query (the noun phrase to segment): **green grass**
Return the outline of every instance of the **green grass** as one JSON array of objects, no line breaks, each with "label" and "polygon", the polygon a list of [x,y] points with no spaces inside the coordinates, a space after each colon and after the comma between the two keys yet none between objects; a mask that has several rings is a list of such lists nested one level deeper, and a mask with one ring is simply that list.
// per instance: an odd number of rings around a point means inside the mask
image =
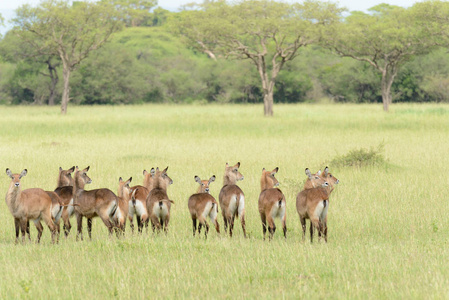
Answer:
[{"label": "green grass", "polygon": [[[449,298],[449,247],[448,194],[449,105],[406,105],[394,104],[390,113],[383,113],[380,105],[276,105],[274,118],[263,118],[261,105],[234,106],[177,106],[163,105],[96,107],[69,107],[68,116],[60,116],[58,107],[0,107],[0,168],[18,172],[27,167],[28,175],[22,179],[23,188],[40,187],[47,190],[54,190],[59,167],[90,166],[89,175],[94,182],[87,189],[106,187],[117,192],[119,177],[133,177],[133,183],[142,185],[143,169],[169,166],[168,174],[174,182],[167,192],[174,202],[168,236],[148,234],[132,236],[128,228],[124,239],[108,238],[106,227],[98,219],[94,220],[92,241],[76,242],[74,232],[57,245],[51,245],[49,230],[45,228],[41,244],[14,245],[13,219],[4,201],[0,201],[0,298],[120,298],[338,298],[342,299],[429,298]],[[250,239],[244,239],[239,220],[233,238],[211,232],[208,239],[191,237],[191,223],[186,200],[198,188],[193,175],[208,178],[215,173],[218,182],[211,184],[211,194],[218,197],[226,161],[232,164],[241,161],[240,171],[246,178],[239,184],[246,195],[246,218]],[[388,163],[377,166],[348,167],[328,166],[340,182],[330,199],[328,244],[301,242],[301,231],[294,201],[306,177],[304,169],[318,170],[334,158],[356,149],[372,149],[383,143],[382,153]],[[278,180],[287,200],[288,240],[284,240],[280,229],[272,242],[262,241],[262,228],[257,208],[261,172],[264,167],[268,169],[279,167]],[[10,181],[5,173],[0,182],[5,194]],[[36,238],[36,231],[32,223],[31,237]]]}]

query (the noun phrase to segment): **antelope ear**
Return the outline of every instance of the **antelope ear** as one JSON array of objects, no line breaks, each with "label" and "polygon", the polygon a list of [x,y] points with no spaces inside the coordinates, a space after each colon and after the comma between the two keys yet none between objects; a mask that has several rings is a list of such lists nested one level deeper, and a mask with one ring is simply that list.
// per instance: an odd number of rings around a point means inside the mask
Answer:
[{"label": "antelope ear", "polygon": [[144,177],[145,175],[149,173],[144,169],[143,172]]},{"label": "antelope ear", "polygon": [[265,170],[265,168],[263,168],[262,171],[263,173]]},{"label": "antelope ear", "polygon": [[229,167],[229,165],[226,161],[226,167]]},{"label": "antelope ear", "polygon": [[209,179],[209,183],[214,182],[216,178],[216,176],[214,175]]},{"label": "antelope ear", "polygon": [[308,179],[312,179],[312,175],[310,170],[307,168],[305,170],[305,174],[310,178]]},{"label": "antelope ear", "polygon": [[121,176],[119,179],[119,182],[123,182],[123,180]]},{"label": "antelope ear", "polygon": [[153,176],[154,176],[156,171],[155,170],[153,166],[150,171],[152,177]]},{"label": "antelope ear", "polygon": [[166,173],[168,169],[168,165],[163,171],[163,173]]},{"label": "antelope ear", "polygon": [[241,167],[240,166],[240,162],[239,162],[236,164],[237,168]]},{"label": "antelope ear", "polygon": [[76,171],[79,171],[79,167],[77,165],[75,168]]},{"label": "antelope ear", "polygon": [[276,174],[278,172],[279,168],[277,166],[272,172],[272,174]]},{"label": "antelope ear", "polygon": [[88,172],[90,168],[90,166],[89,166],[82,171],[87,172]]},{"label": "antelope ear", "polygon": [[62,167],[59,167],[59,172],[61,173],[63,171]]},{"label": "antelope ear", "polygon": [[130,177],[127,181],[126,183],[128,184],[132,182],[132,177]]},{"label": "antelope ear", "polygon": [[69,174],[70,173],[74,172],[75,168],[75,166],[71,166],[73,167],[68,170],[69,172],[70,170]]},{"label": "antelope ear", "polygon": [[329,172],[329,169],[327,165],[324,170],[325,177],[327,177]]},{"label": "antelope ear", "polygon": [[194,178],[197,183],[201,184],[201,180],[196,174]]},{"label": "antelope ear", "polygon": [[8,167],[6,170],[6,174],[11,178],[13,178],[13,175],[10,169]]},{"label": "antelope ear", "polygon": [[21,172],[20,177],[21,179],[22,177],[27,175],[27,169],[25,169]]},{"label": "antelope ear", "polygon": [[320,170],[316,173],[319,177],[321,175],[322,171]]}]

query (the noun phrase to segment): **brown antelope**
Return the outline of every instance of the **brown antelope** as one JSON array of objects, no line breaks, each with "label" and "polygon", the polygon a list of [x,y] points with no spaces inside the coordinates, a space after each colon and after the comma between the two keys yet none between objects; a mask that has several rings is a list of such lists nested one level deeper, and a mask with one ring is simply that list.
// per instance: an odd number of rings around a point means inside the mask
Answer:
[{"label": "brown antelope", "polygon": [[209,230],[209,226],[206,219],[209,217],[211,221],[215,226],[217,233],[219,233],[219,225],[217,221],[218,211],[218,204],[213,196],[209,194],[210,189],[209,187],[211,183],[215,181],[215,174],[208,180],[202,180],[197,176],[194,177],[196,182],[199,184],[199,187],[196,194],[191,195],[188,200],[188,206],[191,216],[193,223],[193,235],[194,237],[196,232],[197,226],[197,219],[199,223],[198,234],[200,234],[201,228],[203,225],[205,228],[205,236],[207,239],[207,234]]},{"label": "brown antelope", "polygon": [[244,204],[245,197],[243,192],[236,184],[237,181],[244,179],[244,176],[239,172],[240,162],[238,162],[235,166],[230,166],[226,163],[222,189],[221,190],[219,196],[219,200],[224,222],[225,233],[227,229],[229,223],[229,233],[232,238],[234,223],[235,216],[240,217],[242,227],[244,236],[246,239],[245,211],[245,202]]},{"label": "brown antelope", "polygon": [[328,166],[322,176],[320,170],[317,174],[319,175],[322,182],[320,186],[313,188],[305,189],[297,194],[296,203],[297,211],[299,215],[303,233],[303,242],[305,238],[306,224],[306,219],[310,219],[310,228],[311,242],[313,242],[313,231],[315,227],[318,231],[319,239],[323,234],[326,243],[327,241],[327,215],[329,204],[329,196],[333,189],[334,185],[339,183],[339,180],[333,176],[328,171]]},{"label": "brown antelope", "polygon": [[60,219],[62,215],[63,211],[64,205],[61,199],[58,195],[58,194],[52,191],[45,191],[49,196],[51,198],[52,204],[52,219],[55,225],[56,231],[57,242],[59,242],[60,228]]},{"label": "brown antelope", "polygon": [[275,232],[276,228],[274,220],[277,217],[281,218],[284,236],[286,239],[286,234],[287,230],[286,225],[286,200],[284,195],[280,189],[276,188],[279,184],[279,183],[275,176],[279,169],[277,166],[273,171],[262,170],[261,183],[261,193],[260,193],[258,205],[263,227],[263,235],[264,241],[268,223],[269,239],[271,240]]},{"label": "brown antelope", "polygon": [[134,200],[129,202],[129,209],[128,216],[130,223],[131,230],[134,232],[134,227],[133,220],[135,215],[137,220],[138,230],[141,234],[144,224],[148,226],[149,217],[147,209],[147,202],[146,200],[150,192],[153,188],[153,182],[155,174],[155,170],[153,167],[148,173],[145,169],[143,172],[144,177],[143,186],[138,185],[130,188],[130,193],[134,195]]},{"label": "brown antelope", "polygon": [[[63,205],[62,213],[61,217],[62,217],[64,223],[63,227],[66,238],[70,231],[71,227],[70,218],[74,213],[73,198],[73,188],[74,180],[71,175],[75,170],[75,166],[67,170],[63,170],[60,166],[59,168],[59,172],[57,184],[57,187],[54,192],[59,196]],[[57,224],[58,230],[59,234],[59,224]],[[81,187],[84,188],[84,186]]]},{"label": "brown antelope", "polygon": [[168,167],[161,172],[157,167],[156,172],[154,177],[153,188],[150,192],[147,198],[147,207],[153,230],[154,231],[156,227],[158,233],[162,228],[167,233],[170,216],[170,212],[171,204],[175,202],[171,201],[167,194],[167,186],[173,184],[173,182],[167,174]]},{"label": "brown antelope", "polygon": [[312,174],[311,172],[307,167],[305,170],[305,173],[308,177],[304,185],[303,190],[308,189],[319,187],[326,181],[320,176],[321,172],[322,171],[318,171],[316,174]]},{"label": "brown antelope", "polygon": [[59,205],[53,207],[52,201],[49,195],[43,190],[39,188],[34,188],[26,189],[22,191],[20,186],[21,184],[20,180],[27,174],[27,170],[25,169],[19,174],[13,174],[10,169],[6,169],[6,173],[12,180],[5,198],[8,207],[15,220],[16,242],[17,244],[19,237],[19,227],[22,233],[22,242],[25,242],[25,233],[27,233],[30,240],[29,228],[28,224],[29,220],[33,220],[38,231],[38,236],[37,241],[39,244],[43,229],[39,219],[43,219],[51,231],[52,239],[52,243],[54,243],[56,228],[52,219],[52,213],[53,209],[59,209]]},{"label": "brown antelope", "polygon": [[130,195],[130,189],[129,185],[132,180],[132,176],[125,182],[120,176],[119,180],[118,197],[118,206],[113,216],[113,220],[117,228],[117,236],[119,232],[124,233],[125,231],[126,220],[128,216],[129,209]]},{"label": "brown antelope", "polygon": [[104,188],[87,191],[80,187],[84,184],[91,183],[91,180],[87,174],[89,167],[86,168],[80,171],[77,167],[76,169],[74,179],[74,197],[75,213],[77,221],[77,241],[79,236],[80,236],[83,241],[82,226],[82,221],[83,217],[87,217],[87,222],[89,238],[91,239],[92,223],[92,218],[99,216],[108,229],[110,235],[112,235],[113,225],[112,217],[114,214],[117,207],[117,197],[111,190]]},{"label": "brown antelope", "polygon": [[[317,173],[320,177],[327,181],[330,186],[330,192],[331,194],[335,187],[335,185],[339,183],[339,180],[334,177],[333,176],[330,172],[329,174],[329,168],[326,166],[325,170],[324,168],[324,173],[321,172],[321,170]],[[324,229],[324,235],[327,243],[327,229],[328,231],[327,223],[327,213],[326,216],[324,219],[324,225],[323,223]],[[321,237],[321,233],[319,230],[318,233],[319,238]]]}]

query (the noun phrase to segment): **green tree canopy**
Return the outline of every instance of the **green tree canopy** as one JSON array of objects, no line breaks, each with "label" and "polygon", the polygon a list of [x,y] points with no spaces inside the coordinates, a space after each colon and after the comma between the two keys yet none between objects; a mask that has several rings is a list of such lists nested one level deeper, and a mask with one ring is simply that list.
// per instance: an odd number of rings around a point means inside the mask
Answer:
[{"label": "green tree canopy", "polygon": [[104,2],[108,2],[112,4],[122,15],[121,17],[127,26],[135,27],[140,25],[150,18],[151,15],[150,10],[157,5],[157,0],[103,0]]},{"label": "green tree canopy", "polygon": [[66,114],[69,100],[69,94],[70,88],[69,84],[71,72],[93,51],[101,47],[110,38],[111,34],[120,29],[122,24],[118,17],[118,13],[112,5],[106,2],[74,2],[73,7],[68,0],[45,0],[36,7],[25,5],[16,10],[17,16],[13,21],[16,34],[22,38],[27,39],[30,43],[34,43],[40,51],[44,51],[58,56],[62,62],[64,87],[61,104],[61,113]]},{"label": "green tree canopy", "polygon": [[264,114],[270,117],[273,113],[273,94],[277,76],[285,64],[296,57],[300,48],[319,41],[324,27],[338,21],[343,10],[336,5],[328,2],[308,1],[293,4],[268,0],[244,0],[232,4],[224,1],[214,2],[205,2],[201,10],[185,11],[178,15],[173,25],[178,32],[188,38],[193,45],[213,58],[219,55],[226,58],[249,59],[257,69],[261,82],[264,101]]},{"label": "green tree canopy", "polygon": [[331,28],[323,42],[324,45],[332,49],[341,56],[348,57],[367,63],[376,69],[382,76],[381,85],[381,89],[383,105],[384,110],[388,112],[389,106],[392,102],[392,95],[391,88],[394,80],[401,66],[406,62],[416,55],[424,54],[430,52],[433,48],[434,43],[430,39],[418,25],[417,21],[414,17],[414,8],[406,9],[401,7],[384,4],[381,4],[370,9],[368,13],[358,12],[354,12],[346,18],[344,22]]}]

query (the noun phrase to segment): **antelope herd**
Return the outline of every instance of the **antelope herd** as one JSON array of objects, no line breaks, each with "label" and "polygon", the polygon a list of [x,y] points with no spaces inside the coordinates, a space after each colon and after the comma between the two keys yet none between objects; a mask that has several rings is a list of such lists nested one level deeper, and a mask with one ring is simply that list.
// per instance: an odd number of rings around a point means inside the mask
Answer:
[{"label": "antelope herd", "polygon": [[[43,232],[42,219],[51,231],[52,243],[59,240],[61,217],[66,238],[71,230],[70,218],[75,214],[77,225],[76,239],[83,239],[82,220],[86,217],[89,238],[91,239],[93,217],[99,217],[112,235],[114,230],[118,236],[124,233],[127,219],[129,219],[131,229],[134,233],[134,216],[140,234],[150,221],[153,231],[167,231],[170,219],[170,212],[173,201],[168,197],[167,188],[174,182],[167,174],[168,167],[162,170],[152,168],[149,172],[143,171],[144,178],[143,185],[130,186],[132,177],[125,181],[120,177],[117,196],[107,188],[85,190],[85,185],[93,182],[87,174],[89,167],[82,169],[74,167],[64,171],[60,166],[56,189],[52,191],[45,191],[39,188],[21,189],[21,179],[28,174],[26,168],[19,174],[14,174],[10,169],[6,169],[6,174],[12,179],[5,198],[7,206],[14,218],[16,234],[16,244],[19,240],[19,233],[22,232],[22,242],[25,242],[25,235],[31,240],[30,235],[29,220],[33,221],[38,232],[37,242],[39,242]],[[310,219],[310,241],[313,241],[314,228],[318,231],[319,240],[322,236],[327,243],[327,216],[329,205],[329,197],[339,180],[332,175],[327,166],[322,173],[321,169],[313,175],[309,169],[304,170],[307,178],[303,188],[296,196],[296,207],[303,233],[302,238],[304,242],[306,233],[306,219]],[[276,229],[274,219],[280,218],[284,237],[287,238],[286,215],[287,201],[282,191],[277,187],[279,183],[275,176],[280,169],[277,167],[270,172],[263,167],[261,179],[261,190],[258,203],[258,207],[261,219],[264,241],[267,229],[271,241]],[[244,237],[247,238],[245,218],[245,195],[237,183],[245,178],[239,171],[240,162],[233,166],[226,163],[222,187],[218,198],[224,224],[224,231],[232,237],[236,217],[240,220]],[[216,200],[210,193],[210,184],[215,181],[215,174],[207,180],[202,180],[196,175],[193,179],[199,184],[197,192],[188,197],[188,207],[193,223],[193,236],[204,227],[206,239],[209,230],[208,217],[219,234],[220,230],[218,220],[219,208]]]}]

